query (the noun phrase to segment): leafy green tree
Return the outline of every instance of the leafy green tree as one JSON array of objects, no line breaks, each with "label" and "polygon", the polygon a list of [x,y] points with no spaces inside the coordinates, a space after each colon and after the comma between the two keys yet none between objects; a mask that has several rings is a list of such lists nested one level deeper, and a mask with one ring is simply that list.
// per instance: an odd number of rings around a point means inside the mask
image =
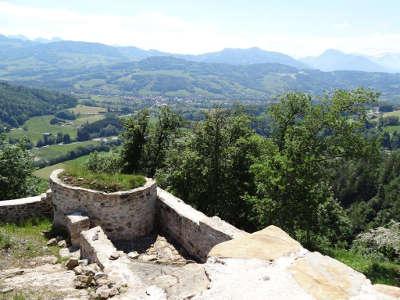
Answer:
[{"label": "leafy green tree", "polygon": [[125,123],[125,130],[122,135],[124,140],[122,155],[126,172],[138,172],[146,174],[148,176],[153,177],[157,169],[163,166],[165,159],[166,153],[177,135],[182,122],[181,117],[174,112],[168,107],[164,105],[159,111],[155,121],[152,125],[149,120],[150,116],[148,110],[144,110],[138,113],[136,117],[128,119]]},{"label": "leafy green tree", "polygon": [[257,191],[255,195],[249,194],[247,198],[253,208],[253,220],[260,226],[271,224],[279,225],[302,240],[307,246],[312,247],[316,237],[323,236],[332,240],[349,230],[350,225],[344,211],[334,197],[328,170],[348,159],[359,158],[363,157],[370,142],[363,134],[363,130],[366,118],[365,105],[376,101],[378,94],[362,89],[358,89],[349,92],[341,90],[336,91],[330,96],[325,96],[319,103],[314,103],[309,95],[298,93],[289,93],[282,97],[280,102],[272,106],[270,110],[273,146],[268,153],[256,158],[251,168],[254,175]]},{"label": "leafy green tree", "polygon": [[250,171],[253,156],[258,156],[263,148],[265,140],[251,129],[249,117],[242,113],[219,109],[215,109],[207,113],[205,120],[196,124],[192,133],[188,133],[168,152],[165,166],[157,172],[157,179],[159,184],[198,208],[209,215],[216,215],[238,226],[248,229],[254,229],[247,220],[247,203],[242,199],[246,192],[253,190],[253,180]]},{"label": "leafy green tree", "polygon": [[22,144],[11,145],[4,142],[4,139],[0,137],[0,200],[4,200],[18,198],[36,194],[38,186],[36,180],[32,175],[33,169],[33,161],[28,151],[24,148]]},{"label": "leafy green tree", "polygon": [[165,106],[160,109],[156,123],[151,133],[149,138],[149,142],[146,146],[147,166],[147,172],[149,176],[153,177],[157,169],[162,167],[164,163],[165,159],[166,153],[172,143],[176,137],[178,130],[182,124],[182,120],[180,116],[173,112],[168,106]]},{"label": "leafy green tree", "polygon": [[122,159],[124,162],[124,171],[128,173],[132,173],[137,172],[143,170],[144,148],[146,142],[146,138],[148,133],[149,121],[150,116],[148,110],[141,110],[135,117],[125,120],[124,125],[125,130],[123,131],[122,136],[124,142],[122,152]]}]

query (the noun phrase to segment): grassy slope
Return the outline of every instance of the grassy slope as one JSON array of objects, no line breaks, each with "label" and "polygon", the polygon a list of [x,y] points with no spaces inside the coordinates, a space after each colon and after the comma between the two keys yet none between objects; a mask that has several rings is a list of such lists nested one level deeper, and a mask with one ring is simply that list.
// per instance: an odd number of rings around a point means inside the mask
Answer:
[{"label": "grassy slope", "polygon": [[71,151],[80,147],[85,147],[91,145],[97,145],[101,143],[100,141],[84,141],[82,142],[75,142],[70,144],[60,145],[52,145],[45,147],[40,148],[36,148],[32,151],[33,155],[39,159],[43,159],[48,160],[54,159]]},{"label": "grassy slope", "polygon": [[53,255],[58,256],[58,247],[46,247],[47,238],[41,233],[44,231],[50,231],[52,224],[49,219],[42,219],[40,220],[29,220],[22,224],[4,224],[0,223],[0,270],[3,269],[13,267],[25,267],[30,259],[40,256],[49,255]]},{"label": "grassy slope", "polygon": [[342,249],[332,249],[327,254],[342,262],[356,270],[366,275],[370,279],[372,283],[379,283],[391,285],[398,286],[400,287],[400,263],[385,261],[380,261],[375,258],[367,257],[353,251]]},{"label": "grassy slope", "polygon": [[118,173],[113,174],[101,172],[94,172],[87,169],[80,161],[75,161],[65,166],[65,172],[62,174],[63,180],[73,185],[78,185],[82,187],[109,192],[114,192],[133,189],[142,186],[146,181],[143,175],[124,174]]},{"label": "grassy slope", "polygon": [[64,168],[70,164],[75,163],[79,163],[81,164],[87,161],[88,155],[84,156],[83,156],[76,159],[67,161],[53,165],[43,168],[39,169],[34,172],[34,175],[40,178],[44,179],[48,179],[52,171],[55,171],[53,170]]},{"label": "grassy slope", "polygon": [[64,125],[51,125],[50,120],[55,117],[51,115],[30,118],[21,128],[13,129],[8,135],[12,138],[16,138],[20,139],[24,137],[28,138],[35,144],[42,138],[43,134],[47,132],[55,135],[59,132],[65,134],[69,134],[72,139],[75,139],[77,134],[77,128],[81,125],[87,122],[90,123],[102,119],[103,117],[100,113],[104,113],[104,109],[96,107],[78,106],[71,110],[75,112],[79,113],[78,118]]}]

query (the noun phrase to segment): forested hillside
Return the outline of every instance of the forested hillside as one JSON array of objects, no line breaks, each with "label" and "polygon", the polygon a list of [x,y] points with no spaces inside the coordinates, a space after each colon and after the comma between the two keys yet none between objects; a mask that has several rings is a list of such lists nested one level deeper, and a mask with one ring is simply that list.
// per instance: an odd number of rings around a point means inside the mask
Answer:
[{"label": "forested hillside", "polygon": [[43,90],[11,85],[4,82],[0,82],[0,124],[12,127],[18,127],[31,117],[48,114],[53,114],[53,113],[66,108],[70,108],[75,106],[77,102],[75,98],[60,93]]},{"label": "forested hillside", "polygon": [[289,66],[278,64],[231,65],[225,64],[192,62],[171,57],[151,57],[140,61],[100,66],[79,70],[31,71],[27,72],[17,71],[9,72],[4,78],[30,85],[89,94],[149,96],[179,97],[189,99],[221,99],[242,101],[247,100],[266,100],[289,90],[307,92],[315,95],[319,95],[337,88],[350,89],[362,86],[378,90],[382,93],[382,99],[399,100],[400,94],[400,74],[376,73],[349,71],[324,72],[316,70],[306,69],[301,70]]}]

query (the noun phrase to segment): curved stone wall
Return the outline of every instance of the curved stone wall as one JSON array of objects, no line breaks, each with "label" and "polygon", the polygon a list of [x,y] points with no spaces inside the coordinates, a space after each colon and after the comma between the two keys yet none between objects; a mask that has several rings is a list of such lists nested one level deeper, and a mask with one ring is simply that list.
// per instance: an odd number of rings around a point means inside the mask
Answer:
[{"label": "curved stone wall", "polygon": [[41,217],[51,217],[52,213],[51,194],[49,190],[48,192],[37,196],[18,199],[10,200],[0,201],[0,222],[6,222],[10,223],[23,221],[30,218]]},{"label": "curved stone wall", "polygon": [[80,212],[85,215],[89,216],[92,226],[101,226],[109,238],[114,241],[124,241],[147,235],[154,229],[155,208],[157,197],[156,181],[147,178],[144,186],[131,190],[112,193],[107,193],[74,186],[66,184],[60,180],[58,176],[63,170],[54,170],[50,177],[50,184],[53,195],[52,199],[54,211],[54,225],[66,226],[66,216],[74,212]]}]

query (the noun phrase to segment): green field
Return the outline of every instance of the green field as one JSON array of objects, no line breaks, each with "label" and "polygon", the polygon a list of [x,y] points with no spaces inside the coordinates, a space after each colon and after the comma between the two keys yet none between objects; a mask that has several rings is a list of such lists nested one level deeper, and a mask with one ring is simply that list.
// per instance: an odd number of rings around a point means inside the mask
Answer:
[{"label": "green field", "polygon": [[51,125],[49,121],[55,117],[52,115],[40,116],[31,118],[27,121],[26,121],[22,127],[11,130],[8,134],[9,137],[15,139],[21,139],[25,137],[29,139],[35,144],[43,137],[43,133],[50,133],[57,136],[57,133],[70,134],[71,139],[75,139],[77,135],[77,128],[81,125],[87,122],[90,123],[94,122],[103,118],[104,109],[97,107],[90,107],[80,105],[73,109],[70,109],[79,114],[76,120],[69,121],[64,124],[59,124]]},{"label": "green field", "polygon": [[383,113],[383,117],[395,116],[400,117],[400,110],[397,110],[395,111]]},{"label": "green field", "polygon": [[40,148],[34,148],[32,151],[33,156],[34,154],[35,160],[50,160],[55,159],[72,151],[80,147],[86,147],[90,145],[98,145],[102,142],[98,141],[84,141],[82,142],[75,142],[70,144],[60,145],[51,145]]},{"label": "green field", "polygon": [[83,116],[84,115],[92,115],[101,114],[106,112],[106,109],[101,107],[97,107],[81,105],[77,105],[75,108],[69,109],[72,112],[77,115]]},{"label": "green field", "polygon": [[52,171],[56,170],[57,169],[65,168],[67,166],[71,164],[78,163],[82,163],[82,164],[86,162],[88,158],[88,155],[86,155],[76,159],[67,161],[53,165],[43,168],[39,169],[34,172],[34,175],[40,178],[45,179],[47,180],[49,177]]},{"label": "green field", "polygon": [[400,132],[400,125],[396,125],[394,126],[389,126],[383,127],[383,129],[385,132],[392,133],[395,131]]}]

